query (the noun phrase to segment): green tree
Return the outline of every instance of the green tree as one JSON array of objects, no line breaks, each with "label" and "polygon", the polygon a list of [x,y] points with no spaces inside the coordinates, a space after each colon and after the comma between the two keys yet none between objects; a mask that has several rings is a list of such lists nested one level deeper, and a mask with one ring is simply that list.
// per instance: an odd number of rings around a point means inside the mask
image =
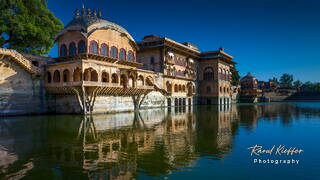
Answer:
[{"label": "green tree", "polygon": [[284,74],[280,77],[280,83],[281,87],[285,87],[288,88],[292,87],[293,77],[294,76],[286,73]]},{"label": "green tree", "polygon": [[293,82],[293,86],[297,89],[300,89],[303,84],[300,80],[297,80]]},{"label": "green tree", "polygon": [[232,85],[236,86],[240,84],[240,76],[237,69],[236,70],[235,64],[232,68],[231,66],[232,78],[231,82],[232,84]]},{"label": "green tree", "polygon": [[48,10],[47,5],[47,0],[0,0],[0,47],[14,49],[20,52],[33,54],[36,55],[42,55],[47,54],[52,47],[54,43],[54,39],[56,34],[62,30],[63,26],[61,21],[55,17],[53,13]]}]

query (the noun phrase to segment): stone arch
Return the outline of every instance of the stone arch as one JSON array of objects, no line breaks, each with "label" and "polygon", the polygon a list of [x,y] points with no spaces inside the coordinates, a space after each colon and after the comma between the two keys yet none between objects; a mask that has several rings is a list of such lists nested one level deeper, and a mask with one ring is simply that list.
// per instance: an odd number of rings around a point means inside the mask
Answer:
[{"label": "stone arch", "polygon": [[128,81],[128,86],[131,87],[135,87],[135,83],[136,81],[134,76],[132,75],[130,75]]},{"label": "stone arch", "polygon": [[59,70],[55,70],[54,73],[53,78],[53,82],[57,83],[60,82],[60,74]]},{"label": "stone arch", "polygon": [[120,77],[120,85],[124,87],[125,88],[127,88],[127,84],[128,80],[127,76],[124,74],[123,73]]},{"label": "stone arch", "polygon": [[111,77],[111,82],[114,83],[119,83],[119,79],[117,74],[115,73],[113,73]]},{"label": "stone arch", "polygon": [[174,86],[174,92],[178,92],[178,85],[176,83]]},{"label": "stone arch", "polygon": [[84,81],[93,81],[97,82],[98,80],[98,75],[97,71],[92,68],[87,68],[86,70],[85,68],[83,79],[84,77]]},{"label": "stone arch", "polygon": [[172,92],[172,85],[168,80],[166,83],[166,88],[168,92]]},{"label": "stone arch", "polygon": [[51,71],[50,73],[48,70],[47,74],[46,78],[47,76],[47,83],[51,83],[52,81]]},{"label": "stone arch", "polygon": [[98,74],[96,70],[92,69],[91,72],[91,76],[90,81],[93,81],[97,82],[98,80]]},{"label": "stone arch", "polygon": [[141,75],[139,75],[137,81],[137,86],[143,86],[144,84],[144,77]]},{"label": "stone arch", "polygon": [[149,86],[153,86],[154,82],[152,77],[148,76],[146,79],[146,85]]},{"label": "stone arch", "polygon": [[73,74],[73,80],[74,82],[78,82],[81,81],[82,77],[81,69],[77,67],[74,71]]},{"label": "stone arch", "polygon": [[101,77],[101,81],[106,83],[109,82],[109,74],[108,73],[104,71],[103,73],[102,71]]},{"label": "stone arch", "polygon": [[68,69],[65,69],[63,72],[63,82],[69,82],[70,80],[70,73]]},{"label": "stone arch", "polygon": [[175,104],[173,105],[178,106],[179,104],[178,98],[175,98],[174,102]]}]

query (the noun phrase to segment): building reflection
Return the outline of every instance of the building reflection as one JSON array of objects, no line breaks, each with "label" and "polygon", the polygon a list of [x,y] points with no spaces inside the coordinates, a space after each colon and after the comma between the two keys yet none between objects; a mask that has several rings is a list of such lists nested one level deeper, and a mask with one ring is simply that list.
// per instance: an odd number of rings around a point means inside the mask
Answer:
[{"label": "building reflection", "polygon": [[289,105],[222,105],[218,106],[184,107],[164,109],[155,109],[143,110],[135,113],[131,112],[125,113],[88,116],[53,116],[31,117],[10,117],[0,120],[0,179],[17,179],[25,176],[37,178],[41,175],[57,178],[62,177],[76,177],[80,179],[130,179],[138,177],[140,173],[158,177],[170,173],[174,170],[183,170],[196,164],[199,157],[204,156],[209,156],[213,159],[218,160],[224,159],[232,149],[235,136],[240,126],[248,130],[255,128],[261,118],[267,121],[272,121],[277,119],[285,125],[302,116],[320,116],[320,108],[300,107],[293,104]]}]

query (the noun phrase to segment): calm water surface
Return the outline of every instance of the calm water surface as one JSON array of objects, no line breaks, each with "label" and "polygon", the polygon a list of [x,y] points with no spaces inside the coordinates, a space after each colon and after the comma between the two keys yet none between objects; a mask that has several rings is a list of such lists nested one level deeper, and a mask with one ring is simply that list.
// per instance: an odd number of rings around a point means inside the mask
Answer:
[{"label": "calm water surface", "polygon": [[[138,113],[125,113],[88,116],[44,116],[6,117],[0,119],[0,179],[109,179],[239,179],[320,179],[320,103],[273,103],[269,104],[221,106],[199,106],[191,108],[142,110]],[[289,155],[264,154],[259,156],[252,155],[248,148],[257,144],[269,150],[273,145],[299,148],[305,151],[299,154]],[[268,160],[299,160],[299,163],[283,164],[254,163],[255,159]]]}]

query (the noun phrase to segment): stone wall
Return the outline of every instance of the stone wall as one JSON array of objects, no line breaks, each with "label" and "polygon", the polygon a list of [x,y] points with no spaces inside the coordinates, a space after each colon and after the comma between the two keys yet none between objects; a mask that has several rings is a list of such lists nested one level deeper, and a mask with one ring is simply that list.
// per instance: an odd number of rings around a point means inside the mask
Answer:
[{"label": "stone wall", "polygon": [[0,115],[11,115],[32,114],[36,114],[45,112],[46,108],[44,100],[44,92],[43,83],[41,79],[33,76],[22,68],[17,64],[6,57],[0,60]]},{"label": "stone wall", "polygon": [[[119,112],[134,111],[134,107],[133,98],[129,96],[97,96],[94,105],[93,109],[93,113],[108,113]],[[81,113],[81,109],[77,100],[76,96],[66,95],[58,95],[54,96],[48,96],[48,102],[49,112],[51,113],[68,114],[72,114]],[[166,101],[165,97],[159,92],[150,92],[145,98],[141,105],[141,109],[142,108],[164,107],[166,105]]]}]

